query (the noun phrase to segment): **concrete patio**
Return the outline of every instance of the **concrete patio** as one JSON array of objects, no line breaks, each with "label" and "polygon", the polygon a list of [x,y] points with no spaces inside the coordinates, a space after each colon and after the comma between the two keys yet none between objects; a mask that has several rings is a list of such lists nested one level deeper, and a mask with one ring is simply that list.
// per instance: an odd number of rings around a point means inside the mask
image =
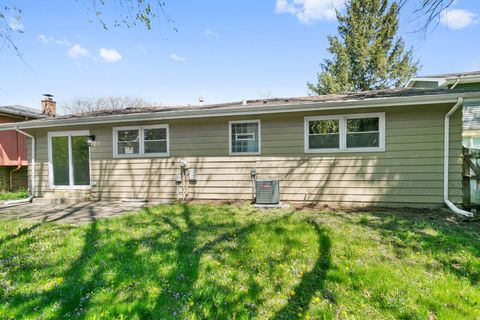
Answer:
[{"label": "concrete patio", "polygon": [[93,221],[97,219],[118,216],[124,214],[138,211],[144,207],[154,205],[153,203],[133,202],[120,202],[93,201],[84,203],[56,205],[47,203],[28,203],[13,205],[0,206],[0,219],[26,219],[38,222],[46,222],[48,221],[69,224],[79,224]]}]

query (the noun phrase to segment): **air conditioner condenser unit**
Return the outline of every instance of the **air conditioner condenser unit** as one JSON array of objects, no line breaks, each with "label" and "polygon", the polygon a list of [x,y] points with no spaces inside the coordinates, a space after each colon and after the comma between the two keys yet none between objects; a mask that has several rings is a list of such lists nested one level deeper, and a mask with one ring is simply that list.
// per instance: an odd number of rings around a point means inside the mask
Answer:
[{"label": "air conditioner condenser unit", "polygon": [[279,182],[278,180],[268,179],[260,179],[255,181],[256,199],[256,204],[263,205],[275,205],[280,203],[280,199]]}]

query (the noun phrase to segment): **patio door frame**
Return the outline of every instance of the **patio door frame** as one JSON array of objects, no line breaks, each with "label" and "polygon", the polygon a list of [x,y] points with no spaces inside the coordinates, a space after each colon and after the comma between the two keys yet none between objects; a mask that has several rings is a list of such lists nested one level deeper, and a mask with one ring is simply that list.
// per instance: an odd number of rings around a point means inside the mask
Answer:
[{"label": "patio door frame", "polygon": [[[73,185],[74,181],[73,159],[72,142],[72,137],[77,136],[90,136],[90,130],[78,130],[74,131],[60,131],[48,132],[48,167],[49,175],[48,173],[49,187],[51,189],[91,189],[91,146],[88,147],[89,175],[89,181],[88,185]],[[68,165],[69,171],[69,185],[60,185],[58,186],[54,185],[54,180],[52,146],[52,137],[68,137],[68,155],[69,161]]]}]

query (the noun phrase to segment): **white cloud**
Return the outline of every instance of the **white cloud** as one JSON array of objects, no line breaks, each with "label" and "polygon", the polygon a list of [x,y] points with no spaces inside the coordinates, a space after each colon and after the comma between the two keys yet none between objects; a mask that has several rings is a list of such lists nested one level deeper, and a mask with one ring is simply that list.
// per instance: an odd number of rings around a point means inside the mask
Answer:
[{"label": "white cloud", "polygon": [[75,58],[79,58],[87,56],[89,54],[89,50],[88,50],[80,45],[79,44],[75,44],[69,49],[68,54],[70,57]]},{"label": "white cloud", "polygon": [[53,43],[60,46],[69,47],[73,45],[66,39],[56,39],[52,36],[47,36],[43,34],[39,34],[37,37],[37,39],[43,43],[43,44],[48,45]]},{"label": "white cloud", "polygon": [[48,37],[42,34],[41,34],[37,36],[37,39],[41,41],[42,42],[47,45],[48,44],[55,40],[54,39],[53,37]]},{"label": "white cloud", "polygon": [[318,20],[332,20],[336,19],[336,9],[339,9],[343,7],[345,0],[276,0],[275,12],[279,14],[288,13],[295,15],[301,23],[308,24]]},{"label": "white cloud", "polygon": [[172,53],[170,57],[172,57],[170,58],[176,61],[186,61],[187,59],[186,57],[182,57],[177,55],[178,54]]},{"label": "white cloud", "polygon": [[55,42],[57,45],[64,46],[71,46],[71,44],[67,39],[57,40],[59,39],[55,40]]},{"label": "white cloud", "polygon": [[8,20],[8,25],[11,30],[16,31],[22,31],[24,30],[24,26],[20,18],[9,17]]},{"label": "white cloud", "polygon": [[205,30],[205,35],[208,36],[218,38],[219,36],[219,34],[218,33],[211,30]]},{"label": "white cloud", "polygon": [[105,62],[111,63],[116,62],[122,59],[122,57],[120,53],[115,49],[110,49],[102,48],[99,50],[100,54],[100,58]]},{"label": "white cloud", "polygon": [[473,24],[477,23],[477,14],[467,10],[463,9],[447,9],[442,11],[440,17],[440,23],[452,29],[461,29]]}]

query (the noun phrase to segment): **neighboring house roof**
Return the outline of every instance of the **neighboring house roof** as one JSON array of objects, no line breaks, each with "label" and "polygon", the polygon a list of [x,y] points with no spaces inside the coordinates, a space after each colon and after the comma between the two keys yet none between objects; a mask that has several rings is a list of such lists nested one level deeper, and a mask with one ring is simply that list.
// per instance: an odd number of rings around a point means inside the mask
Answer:
[{"label": "neighboring house roof", "polygon": [[[431,75],[411,78],[408,82],[405,87],[410,88],[435,88],[456,89],[461,88],[466,89],[480,88],[480,71],[474,71],[472,72],[455,73]],[[480,108],[477,104],[471,105],[465,104],[463,110],[463,130],[480,130]]]},{"label": "neighboring house roof", "polygon": [[10,105],[8,106],[0,106],[0,114],[6,116],[12,116],[16,118],[23,118],[38,119],[43,118],[46,116],[42,115],[41,110],[19,105]]},{"label": "neighboring house roof", "polygon": [[456,85],[460,83],[464,84],[471,83],[480,83],[480,71],[474,71],[470,72],[456,73],[442,74],[432,75],[413,77],[409,80],[405,86],[407,88],[412,88],[418,86],[425,88],[427,87],[432,88],[446,87]]},{"label": "neighboring house roof", "polygon": [[396,89],[381,90],[344,94],[301,97],[252,100],[241,102],[201,105],[148,107],[107,110],[64,116],[52,117],[7,125],[0,125],[0,130],[7,130],[13,126],[20,128],[35,128],[90,124],[113,123],[174,119],[203,118],[207,117],[253,115],[303,111],[312,111],[382,107],[452,103],[456,102],[459,97],[469,100],[480,101],[480,89],[409,89],[402,88]]}]

